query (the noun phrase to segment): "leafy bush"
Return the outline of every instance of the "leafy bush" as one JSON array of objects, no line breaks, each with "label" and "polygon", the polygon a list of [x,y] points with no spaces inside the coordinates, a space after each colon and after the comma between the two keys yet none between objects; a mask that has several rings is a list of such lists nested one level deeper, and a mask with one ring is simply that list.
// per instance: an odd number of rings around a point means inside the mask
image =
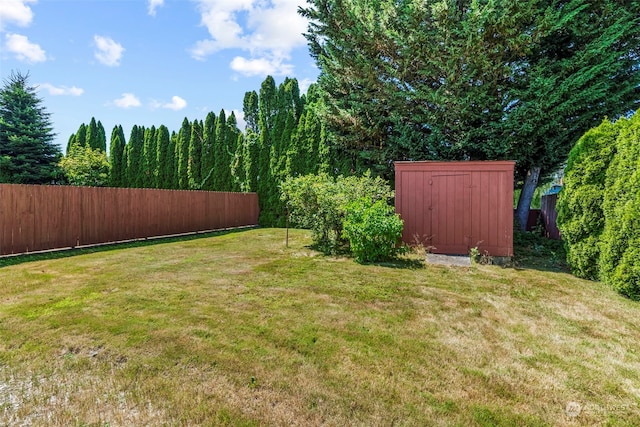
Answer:
[{"label": "leafy bush", "polygon": [[82,186],[107,186],[110,181],[110,166],[105,152],[100,149],[93,149],[87,145],[82,147],[74,147],[69,154],[60,160],[59,166],[63,172],[66,182],[71,185]]},{"label": "leafy bush", "polygon": [[606,190],[603,206],[605,224],[600,246],[601,254],[599,266],[601,278],[619,292],[628,297],[640,300],[640,252],[638,248],[640,244],[640,110],[629,120],[624,128],[619,133],[617,144],[617,153],[607,173]]},{"label": "leafy bush", "polygon": [[393,197],[393,192],[385,181],[379,177],[374,178],[368,173],[361,177],[350,176],[333,178],[325,174],[309,175],[286,179],[281,185],[281,198],[286,202],[291,222],[303,228],[311,229],[314,243],[320,250],[330,253],[338,251],[347,246],[349,241],[342,235],[346,206],[350,203],[362,198],[370,200],[372,204],[379,200],[387,202]]},{"label": "leafy bush", "polygon": [[570,153],[565,171],[563,188],[559,195],[557,206],[558,214],[557,220],[567,252],[567,261],[576,276],[593,280],[598,279],[599,243],[604,227],[603,203],[607,170],[614,156],[617,136],[626,121],[620,120],[614,124],[605,119],[599,126],[588,131],[576,144]]},{"label": "leafy bush", "polygon": [[567,260],[576,275],[592,279],[599,278],[623,295],[640,301],[640,110],[628,120],[621,119],[614,123],[606,121],[583,136],[571,152],[565,173],[565,184],[558,201],[558,222],[567,251]]},{"label": "leafy bush", "polygon": [[403,226],[403,222],[392,207],[384,200],[378,200],[372,203],[369,198],[362,198],[348,204],[345,208],[345,216],[342,235],[349,241],[351,252],[355,255],[357,262],[373,262],[391,258],[396,255],[398,249],[397,245],[401,237]]}]

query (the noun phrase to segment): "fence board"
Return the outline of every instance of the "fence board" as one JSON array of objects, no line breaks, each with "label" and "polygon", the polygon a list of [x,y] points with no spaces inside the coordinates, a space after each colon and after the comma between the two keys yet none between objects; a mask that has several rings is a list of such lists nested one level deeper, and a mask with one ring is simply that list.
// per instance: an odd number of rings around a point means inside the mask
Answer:
[{"label": "fence board", "polygon": [[257,193],[242,193],[141,189],[19,185],[15,184],[0,184],[0,255],[5,255],[86,245],[243,226],[257,225],[259,212]]}]

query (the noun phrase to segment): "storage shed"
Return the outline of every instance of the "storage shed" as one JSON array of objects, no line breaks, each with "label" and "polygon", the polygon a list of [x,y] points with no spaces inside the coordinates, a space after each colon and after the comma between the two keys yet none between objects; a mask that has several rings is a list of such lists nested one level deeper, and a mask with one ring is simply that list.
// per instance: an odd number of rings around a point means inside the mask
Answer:
[{"label": "storage shed", "polygon": [[421,162],[395,162],[395,201],[396,211],[404,221],[403,242],[410,244],[421,243],[433,253],[448,254],[468,254],[471,248],[476,247],[483,253],[487,252],[490,256],[507,257],[513,256],[513,190],[515,161],[473,161],[451,162],[419,161]]}]

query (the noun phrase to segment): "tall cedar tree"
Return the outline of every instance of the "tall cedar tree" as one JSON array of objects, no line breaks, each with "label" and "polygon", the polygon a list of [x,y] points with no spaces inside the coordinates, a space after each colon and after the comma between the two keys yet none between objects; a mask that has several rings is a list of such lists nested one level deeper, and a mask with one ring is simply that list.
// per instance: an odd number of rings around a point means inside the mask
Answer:
[{"label": "tall cedar tree", "polygon": [[116,125],[112,130],[110,142],[110,155],[109,159],[111,167],[111,172],[110,176],[111,180],[111,186],[116,187],[126,187],[127,179],[126,173],[127,169],[126,165],[125,152],[126,141],[123,129],[121,125]]},{"label": "tall cedar tree", "polygon": [[98,146],[94,148],[96,148],[100,150],[105,153],[107,152],[106,137],[106,132],[104,127],[100,120],[99,119],[97,123],[98,133]]},{"label": "tall cedar tree", "polygon": [[106,152],[106,136],[104,128],[100,121],[96,121],[94,117],[92,117],[90,123],[86,128],[86,145],[93,149],[97,149],[103,152]]},{"label": "tall cedar tree", "polygon": [[274,130],[277,111],[277,90],[275,82],[272,76],[267,76],[261,85],[259,96],[259,140],[258,170],[257,189],[259,198],[260,210],[260,223],[266,225],[271,225],[275,224],[275,213],[272,207],[272,200],[279,195],[275,182],[271,174],[270,163],[270,156],[273,143],[273,128]]},{"label": "tall cedar tree", "polygon": [[214,154],[213,185],[213,189],[216,191],[226,191],[225,185],[226,177],[230,172],[229,165],[227,161],[226,150],[227,127],[225,110],[221,110],[218,116],[216,123],[215,137]]},{"label": "tall cedar tree", "polygon": [[206,117],[203,128],[203,136],[202,161],[201,172],[203,185],[202,189],[209,190],[213,190],[214,178],[213,179],[215,165],[216,127],[216,118],[215,113],[209,112]]},{"label": "tall cedar tree", "polygon": [[177,179],[178,189],[188,189],[189,183],[188,170],[189,143],[191,136],[191,129],[192,125],[185,116],[180,130],[178,134],[176,150],[177,164]]},{"label": "tall cedar tree", "polygon": [[61,155],[60,149],[52,142],[54,137],[49,114],[36,94],[36,88],[28,85],[29,74],[22,74],[18,72],[12,72],[0,90],[0,183],[42,184],[55,180],[58,175],[57,163]]},{"label": "tall cedar tree", "polygon": [[171,181],[172,183],[170,188],[175,189],[179,189],[178,165],[179,161],[179,134],[172,130],[170,141],[171,141],[171,146],[173,149],[173,164]]},{"label": "tall cedar tree", "polygon": [[203,133],[203,126],[201,121],[194,120],[189,143],[188,160],[188,180],[190,189],[201,189],[202,187],[201,165],[202,157]]},{"label": "tall cedar tree", "polygon": [[132,129],[129,141],[126,147],[127,157],[127,187],[136,188],[143,188],[143,161],[144,139],[145,128],[141,126],[134,125]]},{"label": "tall cedar tree", "polygon": [[345,1],[337,0],[309,0],[310,6],[299,11],[310,20],[307,36],[311,51],[321,70],[319,82],[326,95],[327,112],[324,117],[335,139],[355,158],[354,166],[372,168],[388,177],[392,176],[392,160],[455,159],[513,159],[517,161],[517,180],[523,188],[518,205],[518,217],[523,225],[539,177],[553,172],[564,162],[573,143],[607,114],[614,117],[632,110],[640,96],[639,58],[640,2],[605,0],[598,2],[543,0],[530,2],[457,0]]},{"label": "tall cedar tree", "polygon": [[235,145],[236,149],[232,159],[231,169],[232,181],[232,191],[237,192],[241,192],[246,191],[246,175],[245,160],[244,156],[246,151],[244,134],[238,131]]},{"label": "tall cedar tree", "polygon": [[160,125],[156,132],[156,162],[157,166],[156,173],[156,188],[168,189],[172,188],[173,164],[173,155],[174,151],[172,146],[168,129],[165,125]]},{"label": "tall cedar tree", "polygon": [[258,94],[254,91],[244,93],[243,108],[244,119],[246,124],[243,151],[243,161],[245,180],[245,184],[244,191],[257,191],[257,184],[259,172],[259,102]]},{"label": "tall cedar tree", "polygon": [[73,151],[74,147],[87,147],[87,127],[83,122],[79,127],[78,131],[75,134],[75,138],[70,144],[69,148],[67,150],[67,155],[71,151]]},{"label": "tall cedar tree", "polygon": [[143,166],[142,170],[143,178],[143,186],[146,188],[157,188],[157,163],[156,130],[155,126],[146,129],[144,134],[143,151]]},{"label": "tall cedar tree", "polygon": [[237,126],[237,120],[234,112],[232,111],[227,120],[224,152],[225,164],[228,165],[227,169],[227,173],[224,180],[224,191],[237,191],[237,189],[232,171],[238,144],[240,131]]}]

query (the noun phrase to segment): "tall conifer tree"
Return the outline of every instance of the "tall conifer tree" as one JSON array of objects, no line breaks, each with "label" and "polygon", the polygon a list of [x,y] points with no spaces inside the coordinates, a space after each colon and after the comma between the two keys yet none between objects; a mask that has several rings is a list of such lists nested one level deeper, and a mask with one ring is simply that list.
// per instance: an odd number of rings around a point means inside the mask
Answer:
[{"label": "tall conifer tree", "polygon": [[156,162],[157,166],[156,171],[156,188],[168,189],[172,187],[172,175],[173,163],[172,165],[173,150],[171,146],[170,137],[168,129],[165,125],[161,125],[156,132]]},{"label": "tall conifer tree", "polygon": [[143,151],[143,186],[146,188],[157,188],[157,163],[156,130],[155,126],[146,129],[144,134]]},{"label": "tall conifer tree", "polygon": [[53,143],[54,134],[51,126],[50,115],[42,104],[42,100],[36,96],[36,88],[28,85],[28,75],[12,72],[0,90],[0,183],[13,183],[36,184],[52,182],[57,177],[59,170],[57,164],[61,154],[58,146]]},{"label": "tall conifer tree", "polygon": [[98,119],[97,123],[98,143],[96,148],[106,153],[107,149],[106,140],[106,133],[103,124]]},{"label": "tall conifer tree", "polygon": [[140,126],[134,125],[127,146],[127,186],[133,188],[143,188],[143,162],[144,140],[144,127]]},{"label": "tall conifer tree", "polygon": [[188,181],[190,189],[201,189],[202,183],[201,169],[202,165],[203,126],[201,121],[194,120],[192,127],[189,144],[188,155]]},{"label": "tall conifer tree", "polygon": [[216,139],[216,117],[213,112],[209,112],[206,117],[203,128],[203,136],[202,163],[201,172],[203,184],[203,189],[210,190],[214,189],[214,178]]},{"label": "tall conifer tree", "polygon": [[111,186],[116,187],[125,187],[127,180],[126,174],[127,166],[126,168],[125,150],[126,142],[122,126],[118,125],[112,129],[110,144],[110,158],[111,172],[110,176],[111,180]]},{"label": "tall conifer tree", "polygon": [[99,139],[100,137],[98,128],[97,123],[94,117],[92,117],[89,124],[86,128],[86,146],[87,146],[93,149],[100,148],[100,144]]},{"label": "tall conifer tree", "polygon": [[216,124],[214,154],[213,189],[217,191],[225,191],[225,184],[226,176],[229,172],[229,165],[227,161],[226,150],[227,127],[225,110],[221,110],[218,116]]},{"label": "tall conifer tree", "polygon": [[189,143],[191,136],[191,128],[192,126],[188,119],[185,117],[178,135],[176,151],[177,149],[177,181],[179,189],[188,189],[189,185],[188,171],[189,153]]},{"label": "tall conifer tree", "polygon": [[271,149],[273,144],[273,133],[277,112],[277,90],[275,82],[272,76],[268,76],[261,85],[259,96],[259,140],[258,173],[257,188],[260,206],[260,223],[266,225],[273,225],[275,217],[272,207],[272,200],[275,195],[275,183],[271,175],[270,162]]}]

